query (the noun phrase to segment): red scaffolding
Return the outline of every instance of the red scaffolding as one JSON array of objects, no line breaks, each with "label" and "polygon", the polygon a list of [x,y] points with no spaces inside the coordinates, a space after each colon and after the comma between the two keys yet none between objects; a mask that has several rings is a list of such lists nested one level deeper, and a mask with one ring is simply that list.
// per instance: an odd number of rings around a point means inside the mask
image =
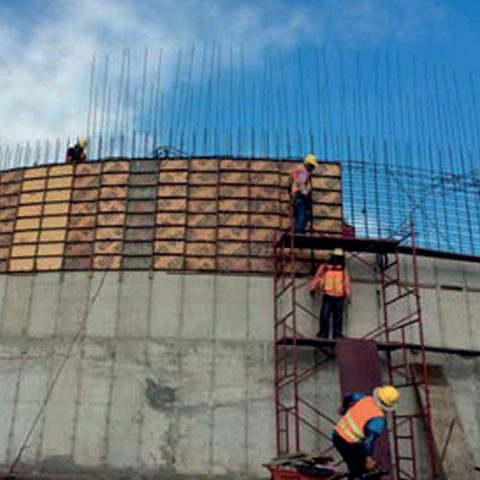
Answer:
[{"label": "red scaffolding", "polygon": [[[283,232],[273,245],[274,280],[273,285],[274,315],[276,440],[277,456],[301,452],[311,442],[312,434],[319,442],[312,446],[320,450],[320,455],[331,454],[330,436],[337,415],[322,408],[322,401],[312,400],[312,388],[304,388],[308,381],[313,382],[325,364],[335,359],[334,348],[337,341],[318,338],[311,332],[303,332],[298,317],[313,316],[316,322],[317,316],[302,301],[301,289],[308,288],[308,271],[313,271],[313,264],[305,269],[305,259],[314,259],[317,253],[339,247],[348,253],[349,261],[359,262],[373,271],[378,280],[381,320],[375,328],[362,334],[357,338],[376,340],[378,349],[383,352],[389,383],[401,389],[409,388],[422,398],[406,412],[404,407],[400,413],[391,415],[389,422],[390,445],[393,455],[393,477],[399,480],[419,480],[421,452],[429,458],[429,479],[436,476],[435,452],[431,424],[431,416],[419,282],[414,223],[400,241],[305,235],[292,235],[290,231]],[[308,355],[308,348],[314,349],[314,355]],[[415,374],[412,366],[415,362]]]}]

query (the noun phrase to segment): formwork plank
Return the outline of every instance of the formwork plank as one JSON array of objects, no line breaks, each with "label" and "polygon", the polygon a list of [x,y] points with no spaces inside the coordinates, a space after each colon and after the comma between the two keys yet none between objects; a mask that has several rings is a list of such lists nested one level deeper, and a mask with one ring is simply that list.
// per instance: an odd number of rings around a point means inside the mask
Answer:
[{"label": "formwork plank", "polygon": [[[341,339],[337,341],[337,357],[339,369],[339,376],[342,398],[350,394],[358,392],[370,395],[375,388],[383,384],[382,380],[379,357],[376,342],[372,340]],[[391,458],[387,432],[384,432],[380,438],[376,442],[374,454],[375,459],[381,463],[386,469],[390,470],[391,466]]]}]

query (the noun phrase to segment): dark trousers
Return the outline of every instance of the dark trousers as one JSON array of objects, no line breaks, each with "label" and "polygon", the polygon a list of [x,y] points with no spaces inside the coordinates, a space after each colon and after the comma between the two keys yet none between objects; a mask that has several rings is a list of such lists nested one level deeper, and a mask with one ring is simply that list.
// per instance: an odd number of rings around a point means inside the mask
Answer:
[{"label": "dark trousers", "polygon": [[312,209],[310,197],[298,192],[294,195],[293,202],[294,226],[294,233],[301,234],[306,232],[307,225],[311,217],[311,209]]},{"label": "dark trousers", "polygon": [[350,473],[348,478],[352,480],[356,479],[367,472],[365,465],[366,455],[363,443],[350,444],[336,433],[333,433],[332,439],[335,447],[342,457],[346,464]]},{"label": "dark trousers", "polygon": [[333,316],[333,338],[341,338],[343,335],[343,321],[344,297],[335,297],[324,294],[320,314],[320,325],[319,336],[325,338],[329,338],[330,332],[330,317]]}]

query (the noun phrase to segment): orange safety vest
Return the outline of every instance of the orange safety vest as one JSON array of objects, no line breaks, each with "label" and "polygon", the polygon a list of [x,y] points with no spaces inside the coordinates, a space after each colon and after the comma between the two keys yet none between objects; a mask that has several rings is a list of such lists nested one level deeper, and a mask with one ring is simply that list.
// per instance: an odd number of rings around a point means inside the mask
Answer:
[{"label": "orange safety vest", "polygon": [[342,266],[326,265],[322,265],[317,272],[311,284],[311,288],[312,290],[318,287],[326,294],[335,297],[343,297],[350,294],[350,283],[348,274]]},{"label": "orange safety vest", "polygon": [[384,412],[376,403],[372,396],[367,396],[360,400],[351,407],[336,425],[335,430],[343,439],[349,443],[360,443],[364,441],[365,437],[364,429],[366,425],[372,418],[385,416]]},{"label": "orange safety vest", "polygon": [[312,190],[312,180],[311,173],[306,169],[305,165],[299,165],[292,170],[291,175],[291,194],[293,195],[299,192],[306,194],[310,194]]}]

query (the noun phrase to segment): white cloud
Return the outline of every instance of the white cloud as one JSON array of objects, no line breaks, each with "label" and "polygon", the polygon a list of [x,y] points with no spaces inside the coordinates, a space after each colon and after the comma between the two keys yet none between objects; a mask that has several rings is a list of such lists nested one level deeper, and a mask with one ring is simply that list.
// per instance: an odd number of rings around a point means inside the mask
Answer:
[{"label": "white cloud", "polygon": [[122,49],[128,46],[139,52],[147,45],[160,45],[168,52],[176,52],[180,45],[201,44],[205,41],[213,40],[231,45],[248,43],[254,51],[268,44],[293,45],[312,30],[311,20],[301,7],[284,8],[277,2],[256,3],[215,0],[203,1],[185,0],[181,1],[163,0],[151,2],[104,0],[61,0],[54,3],[41,21],[32,23],[30,35],[20,34],[13,19],[0,11],[0,92],[0,140],[36,139],[51,136],[66,136],[84,132],[92,52],[110,52],[120,58]]},{"label": "white cloud", "polygon": [[413,0],[326,0],[310,3],[293,3],[282,0],[146,0],[52,0],[47,6],[41,1],[40,13],[31,13],[25,24],[26,7],[18,12],[18,19],[0,7],[0,143],[19,140],[35,140],[41,138],[85,134],[91,57],[94,51],[101,56],[109,52],[119,60],[123,49],[129,46],[139,59],[145,46],[163,47],[168,68],[164,68],[164,86],[168,85],[168,75],[174,71],[174,57],[180,46],[196,45],[199,50],[205,42],[219,42],[227,47],[245,45],[247,61],[253,62],[266,45],[277,45],[289,48],[306,41],[321,43],[327,34],[334,39],[378,42],[392,30],[405,36],[432,19],[442,18],[444,11],[436,0],[424,0],[431,8],[413,23]]}]

